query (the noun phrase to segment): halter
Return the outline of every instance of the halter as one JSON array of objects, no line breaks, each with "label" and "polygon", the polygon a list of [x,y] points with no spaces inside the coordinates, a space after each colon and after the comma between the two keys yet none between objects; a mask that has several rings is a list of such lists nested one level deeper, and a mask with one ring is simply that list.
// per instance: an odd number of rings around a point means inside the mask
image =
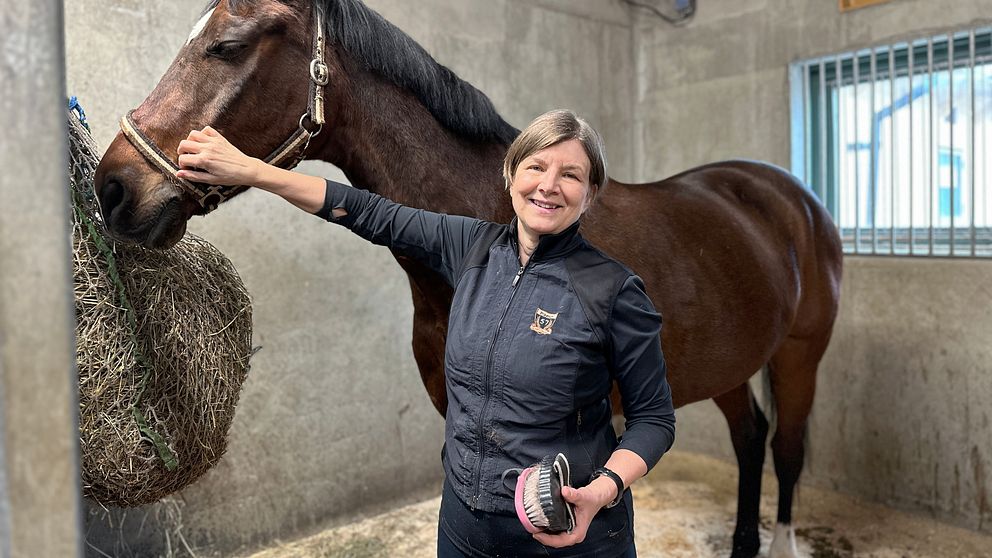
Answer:
[{"label": "halter", "polygon": [[[324,31],[321,10],[315,6],[316,27],[313,49],[313,57],[309,65],[310,88],[307,112],[300,117],[298,127],[291,136],[264,159],[266,163],[277,166],[287,163],[284,168],[293,168],[301,162],[312,138],[319,134],[325,121],[324,108],[324,88],[329,80],[329,71],[324,59]],[[175,184],[192,196],[206,213],[213,211],[220,204],[249,187],[243,186],[224,186],[195,183],[177,176],[179,166],[138,128],[133,119],[131,110],[120,120],[120,127],[125,137],[147,160]]]}]

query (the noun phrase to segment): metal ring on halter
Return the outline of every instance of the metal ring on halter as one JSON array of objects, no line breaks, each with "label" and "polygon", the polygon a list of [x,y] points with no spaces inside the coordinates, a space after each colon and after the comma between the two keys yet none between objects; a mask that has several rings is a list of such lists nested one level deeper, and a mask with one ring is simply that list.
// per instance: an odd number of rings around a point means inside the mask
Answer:
[{"label": "metal ring on halter", "polygon": [[319,135],[322,130],[323,124],[318,124],[315,130],[311,131],[304,123],[304,120],[308,120],[312,125],[314,120],[310,116],[309,112],[302,114],[299,123],[299,128],[307,132],[311,137]]},{"label": "metal ring on halter", "polygon": [[329,80],[329,71],[328,67],[324,61],[316,58],[311,60],[310,67],[310,76],[314,83],[320,86],[324,86],[328,84]]}]

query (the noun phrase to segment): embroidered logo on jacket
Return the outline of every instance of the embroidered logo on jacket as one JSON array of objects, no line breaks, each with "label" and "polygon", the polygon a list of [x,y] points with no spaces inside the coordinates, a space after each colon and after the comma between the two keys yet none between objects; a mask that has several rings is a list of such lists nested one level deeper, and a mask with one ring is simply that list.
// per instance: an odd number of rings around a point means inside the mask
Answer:
[{"label": "embroidered logo on jacket", "polygon": [[552,329],[559,314],[557,313],[552,314],[538,308],[535,313],[534,322],[530,325],[530,329],[541,335],[548,335],[552,333]]}]

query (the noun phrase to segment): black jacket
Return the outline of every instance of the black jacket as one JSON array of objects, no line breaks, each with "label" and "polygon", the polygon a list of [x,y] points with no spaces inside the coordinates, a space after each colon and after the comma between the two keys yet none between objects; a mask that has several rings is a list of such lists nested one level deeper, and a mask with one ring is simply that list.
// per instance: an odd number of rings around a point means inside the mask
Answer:
[{"label": "black jacket", "polygon": [[[604,464],[617,447],[633,450],[651,468],[673,444],[675,417],[659,338],[661,323],[639,277],[586,242],[578,232],[578,222],[558,235],[544,235],[524,268],[519,263],[515,220],[508,225],[408,208],[371,193],[328,181],[325,203],[318,215],[347,227],[364,238],[418,259],[440,273],[454,288],[445,352],[445,368],[448,403],[442,459],[447,477],[458,497],[476,511],[514,513],[512,492],[501,483],[505,469],[527,467],[546,455],[563,451],[571,463],[573,485],[585,486],[593,469]],[[609,396],[613,380],[619,385],[627,429],[619,443],[612,427]],[[329,216],[333,208],[344,208],[349,215],[335,221]]]}]

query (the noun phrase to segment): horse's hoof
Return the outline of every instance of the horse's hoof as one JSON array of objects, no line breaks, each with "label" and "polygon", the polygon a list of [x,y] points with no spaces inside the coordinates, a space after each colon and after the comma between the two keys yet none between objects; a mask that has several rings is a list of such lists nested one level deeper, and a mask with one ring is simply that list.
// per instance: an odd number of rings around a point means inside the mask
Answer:
[{"label": "horse's hoof", "polygon": [[798,554],[796,544],[794,530],[791,524],[787,524],[777,523],[775,528],[774,537],[769,552],[769,558],[798,558]]},{"label": "horse's hoof", "polygon": [[760,539],[757,527],[753,529],[748,529],[741,531],[735,531],[733,538],[733,544],[731,558],[753,558],[758,555],[760,547]]}]

